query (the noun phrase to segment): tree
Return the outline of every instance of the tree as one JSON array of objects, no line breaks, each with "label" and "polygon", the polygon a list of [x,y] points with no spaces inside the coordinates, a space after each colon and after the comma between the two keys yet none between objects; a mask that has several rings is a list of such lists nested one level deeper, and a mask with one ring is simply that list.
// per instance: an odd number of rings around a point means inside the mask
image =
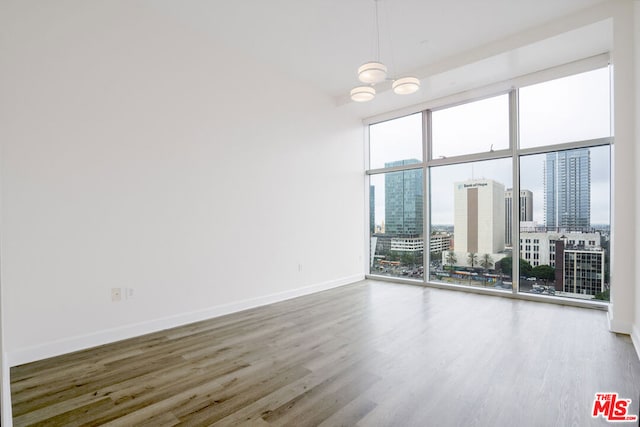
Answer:
[{"label": "tree", "polygon": [[594,298],[597,300],[601,300],[608,301],[610,300],[610,291],[611,290],[607,289],[605,291],[597,293]]},{"label": "tree", "polygon": [[520,264],[519,262],[520,271],[520,275],[523,276],[531,276],[531,273],[533,268],[531,264],[527,261],[521,258],[520,259]]},{"label": "tree", "polygon": [[[471,253],[471,251],[468,255],[468,263],[470,266],[472,270],[473,270],[475,266],[478,262],[478,255],[475,253]],[[469,284],[471,284],[472,276],[470,273],[469,278]]]},{"label": "tree", "polygon": [[553,281],[555,278],[555,269],[548,265],[540,265],[533,268],[531,272],[533,276],[537,278],[545,281],[545,285],[549,280]]},{"label": "tree", "polygon": [[[496,263],[496,269],[510,275],[512,274],[512,261],[513,263],[512,257],[506,257]],[[520,257],[519,263],[520,269],[520,276],[530,276],[533,268],[530,263]]]},{"label": "tree", "polygon": [[[480,265],[484,270],[485,275],[489,269],[493,264],[493,260],[491,256],[488,254],[483,254],[480,259]],[[486,285],[486,281],[487,279],[486,276],[482,284]]]},{"label": "tree", "polygon": [[400,257],[400,260],[403,265],[408,265],[415,264],[416,257],[414,253],[408,252],[403,252]]},{"label": "tree", "polygon": [[480,260],[480,265],[485,271],[486,272],[493,265],[493,261],[492,257],[488,254],[483,254]]},{"label": "tree", "polygon": [[468,263],[472,269],[473,269],[478,262],[478,257],[477,253],[471,253],[471,251],[468,255]]},{"label": "tree", "polygon": [[450,265],[450,270],[453,270],[453,266],[458,262],[457,258],[454,252],[450,251],[448,251],[446,257],[445,256],[446,263]]}]

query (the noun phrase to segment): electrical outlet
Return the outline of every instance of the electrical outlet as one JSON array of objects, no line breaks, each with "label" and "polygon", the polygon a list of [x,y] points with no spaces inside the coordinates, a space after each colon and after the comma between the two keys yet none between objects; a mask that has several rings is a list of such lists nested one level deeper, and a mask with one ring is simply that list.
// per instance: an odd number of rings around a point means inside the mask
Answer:
[{"label": "electrical outlet", "polygon": [[134,296],[134,288],[126,288],[125,287],[124,292],[125,299],[132,299]]},{"label": "electrical outlet", "polygon": [[111,298],[112,302],[116,302],[121,301],[122,296],[121,293],[121,288],[112,288],[111,291]]}]

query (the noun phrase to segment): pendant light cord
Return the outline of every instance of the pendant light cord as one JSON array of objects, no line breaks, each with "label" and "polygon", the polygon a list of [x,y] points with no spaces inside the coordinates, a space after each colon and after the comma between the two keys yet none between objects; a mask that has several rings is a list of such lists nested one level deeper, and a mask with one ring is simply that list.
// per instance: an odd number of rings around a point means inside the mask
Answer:
[{"label": "pendant light cord", "polygon": [[378,2],[380,0],[374,0],[375,6],[375,11],[376,33],[376,42],[377,40],[376,49],[377,56],[376,60],[380,63],[380,38],[379,23]]}]

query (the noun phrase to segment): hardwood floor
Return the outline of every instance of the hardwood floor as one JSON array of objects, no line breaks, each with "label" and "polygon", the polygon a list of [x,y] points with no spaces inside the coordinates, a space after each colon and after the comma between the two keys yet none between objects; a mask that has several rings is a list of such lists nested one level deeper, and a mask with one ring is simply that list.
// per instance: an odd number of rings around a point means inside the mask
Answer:
[{"label": "hardwood floor", "polygon": [[602,418],[592,419],[591,412],[596,392],[614,392],[633,401],[630,413],[637,415],[640,392],[640,365],[629,337],[608,333],[605,312],[406,285],[366,281],[344,287],[92,349],[11,368],[14,425],[197,426],[201,425],[386,426],[581,426],[607,424]]}]

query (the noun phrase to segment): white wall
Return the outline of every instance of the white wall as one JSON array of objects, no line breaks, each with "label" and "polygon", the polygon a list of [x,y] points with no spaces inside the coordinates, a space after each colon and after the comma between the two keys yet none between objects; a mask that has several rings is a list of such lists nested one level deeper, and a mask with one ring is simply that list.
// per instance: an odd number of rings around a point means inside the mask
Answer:
[{"label": "white wall", "polygon": [[636,166],[635,171],[636,193],[635,203],[636,209],[635,246],[636,250],[635,259],[636,272],[634,281],[635,285],[635,317],[633,326],[632,337],[638,355],[640,358],[640,224],[637,218],[640,214],[640,197],[637,196],[640,191],[640,172],[637,165],[640,165],[640,148],[637,147],[640,143],[640,121],[637,116],[640,111],[640,84],[637,77],[640,70],[640,1],[634,1],[634,48],[635,68],[634,75],[636,76],[635,83],[635,145],[636,149],[635,156],[635,162]]},{"label": "white wall", "polygon": [[[5,5],[1,32],[0,131],[2,135],[2,279],[5,325],[5,349],[12,365],[347,282],[363,278],[363,133],[360,121],[337,110],[332,101],[307,86],[286,79],[167,19],[130,2],[15,2]],[[134,288],[133,298],[112,303],[111,287]]]},{"label": "white wall", "polygon": [[[0,282],[0,424],[10,427],[12,426],[11,413],[10,387],[9,374],[10,370],[4,349],[4,342],[2,304],[2,287]],[[1,201],[1,195],[0,197],[0,203]]]}]

